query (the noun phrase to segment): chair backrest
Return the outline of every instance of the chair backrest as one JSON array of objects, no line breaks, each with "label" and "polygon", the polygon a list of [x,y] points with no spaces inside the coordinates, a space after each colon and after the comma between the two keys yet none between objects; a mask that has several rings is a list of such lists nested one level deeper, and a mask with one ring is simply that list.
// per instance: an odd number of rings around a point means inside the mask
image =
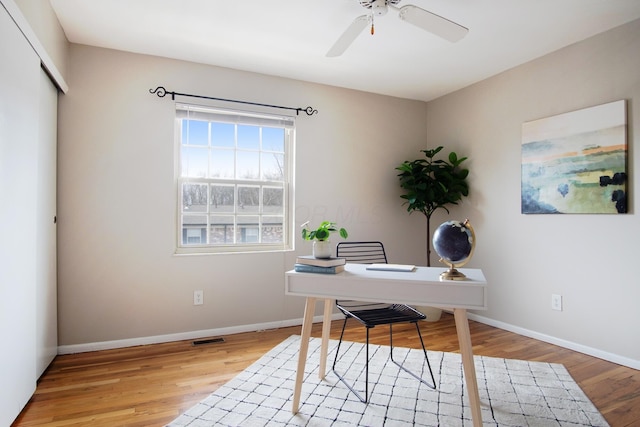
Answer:
[{"label": "chair backrest", "polygon": [[359,242],[341,242],[336,245],[336,257],[345,258],[347,262],[352,263],[368,264],[375,263],[387,263],[387,259],[383,244],[378,241],[363,241]]}]

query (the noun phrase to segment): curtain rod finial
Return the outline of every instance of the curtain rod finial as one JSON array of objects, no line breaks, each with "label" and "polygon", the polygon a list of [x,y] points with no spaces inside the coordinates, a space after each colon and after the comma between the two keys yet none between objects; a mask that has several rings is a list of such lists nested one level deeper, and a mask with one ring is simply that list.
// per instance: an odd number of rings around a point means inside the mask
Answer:
[{"label": "curtain rod finial", "polygon": [[152,94],[157,94],[158,97],[164,97],[167,93],[166,89],[164,87],[160,86],[159,86],[155,89],[149,89],[149,92]]}]

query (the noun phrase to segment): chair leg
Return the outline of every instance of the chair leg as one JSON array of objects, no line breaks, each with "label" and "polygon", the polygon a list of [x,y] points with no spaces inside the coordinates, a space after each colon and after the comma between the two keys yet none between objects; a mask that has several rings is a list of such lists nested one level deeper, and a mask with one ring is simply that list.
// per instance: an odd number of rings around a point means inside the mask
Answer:
[{"label": "chair leg", "polygon": [[[366,328],[366,353],[365,376],[365,392],[364,397],[337,372],[335,368],[340,348],[347,323],[348,317],[345,317],[333,364],[331,369],[341,382],[352,392],[356,395],[361,402],[367,403],[368,399],[369,359],[369,328]],[[432,383],[431,384],[402,365],[394,360],[393,355],[393,335],[392,324],[389,325],[390,329],[390,357],[393,363],[397,365],[401,369],[408,373],[430,388],[436,389],[435,380],[421,333],[417,322],[411,322],[415,325],[425,357],[431,378]]]},{"label": "chair leg", "polygon": [[433,389],[436,389],[435,381],[434,377],[427,354],[426,348],[425,348],[422,336],[417,322],[412,322],[416,327],[419,338],[421,342],[422,347],[425,357],[431,378],[432,384],[429,383],[421,377],[412,372],[401,364],[395,361],[393,357],[393,339],[392,324],[389,325],[390,329],[390,357],[393,363],[406,372],[424,384]]},{"label": "chair leg", "polygon": [[341,343],[342,343],[344,333],[348,318],[349,317],[345,317],[338,345],[336,349],[336,353],[334,359],[332,367],[333,372],[337,377],[350,391],[354,393],[359,400],[364,403],[367,403],[368,393],[368,374],[369,352],[369,328],[366,328],[366,354],[365,377],[365,397],[363,398],[360,393],[355,390],[353,386],[352,386],[337,372],[335,368]]},{"label": "chair leg", "polygon": [[369,368],[369,336],[370,328],[366,328],[366,354],[365,375],[365,398],[364,400],[365,404],[368,399],[368,390]]},{"label": "chair leg", "polygon": [[337,348],[336,347],[336,352],[333,364],[332,369],[335,373],[335,367],[338,356],[339,350],[342,342],[345,329],[347,323],[348,317],[345,317],[340,337]]}]

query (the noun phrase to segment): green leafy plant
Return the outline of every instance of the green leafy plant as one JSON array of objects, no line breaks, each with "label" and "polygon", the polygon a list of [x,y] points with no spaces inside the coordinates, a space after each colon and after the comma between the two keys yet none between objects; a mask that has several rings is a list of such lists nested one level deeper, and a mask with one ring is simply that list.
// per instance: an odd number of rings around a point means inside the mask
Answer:
[{"label": "green leafy plant", "polygon": [[349,236],[345,228],[338,228],[336,222],[325,221],[321,222],[319,226],[315,230],[311,230],[308,228],[309,220],[302,225],[302,235],[303,239],[307,240],[311,240],[326,241],[330,237],[331,233],[338,232],[341,237],[345,239]]},{"label": "green leafy plant", "polygon": [[459,158],[455,152],[451,152],[448,156],[448,161],[434,158],[444,148],[440,146],[431,150],[420,150],[426,157],[411,161],[405,161],[395,169],[400,171],[399,175],[400,185],[406,192],[400,196],[406,201],[402,204],[407,206],[407,211],[411,213],[417,211],[425,215],[427,222],[427,266],[430,266],[430,239],[431,233],[430,220],[432,215],[436,210],[441,208],[449,212],[447,205],[456,205],[464,197],[468,196],[469,188],[466,179],[470,171],[460,166],[468,157]]}]

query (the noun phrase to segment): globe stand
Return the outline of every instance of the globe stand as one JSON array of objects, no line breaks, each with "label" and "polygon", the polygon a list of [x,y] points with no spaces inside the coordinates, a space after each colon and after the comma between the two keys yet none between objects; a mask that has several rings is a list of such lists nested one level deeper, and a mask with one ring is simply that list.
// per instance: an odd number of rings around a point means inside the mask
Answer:
[{"label": "globe stand", "polygon": [[450,268],[446,271],[440,274],[440,280],[464,280],[466,279],[466,275],[456,269],[454,264],[449,263],[442,259],[440,259],[440,262],[447,264]]}]

